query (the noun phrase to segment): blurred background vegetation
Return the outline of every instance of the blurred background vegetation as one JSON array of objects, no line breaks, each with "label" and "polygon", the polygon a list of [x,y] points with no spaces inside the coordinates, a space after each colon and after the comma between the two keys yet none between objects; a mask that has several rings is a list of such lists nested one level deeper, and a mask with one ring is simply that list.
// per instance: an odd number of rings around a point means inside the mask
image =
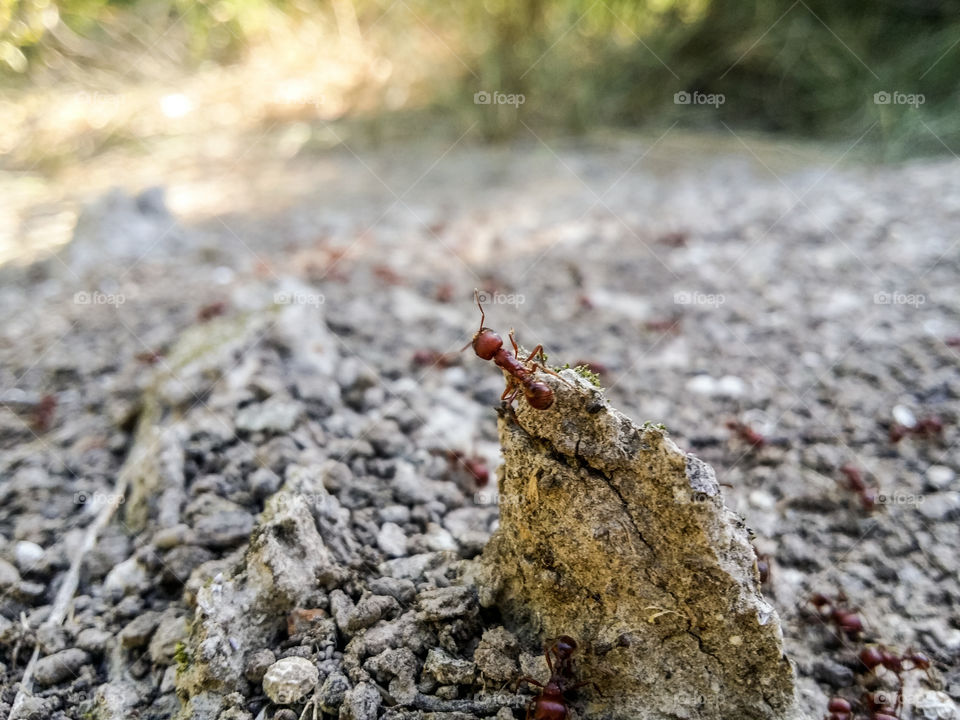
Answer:
[{"label": "blurred background vegetation", "polygon": [[[286,106],[325,106],[325,120],[349,118],[367,122],[373,134],[419,132],[426,121],[459,127],[472,118],[488,139],[509,138],[525,124],[570,133],[597,128],[671,124],[696,127],[727,125],[821,139],[855,138],[876,123],[870,144],[886,158],[960,150],[960,0],[879,0],[839,3],[829,0],[467,0],[457,3],[405,0],[0,0],[0,79],[8,100],[15,89],[80,88],[102,116],[110,115],[110,98],[132,86],[229,69],[244,64],[274,65],[274,76],[261,66],[270,95],[288,94]],[[525,95],[522,107],[477,108],[472,97],[480,89]],[[723,93],[723,105],[691,108],[674,103],[674,92]],[[922,95],[923,103],[876,103],[875,92]],[[102,117],[97,122],[123,136],[115,117]],[[22,120],[30,111],[3,108]]]}]

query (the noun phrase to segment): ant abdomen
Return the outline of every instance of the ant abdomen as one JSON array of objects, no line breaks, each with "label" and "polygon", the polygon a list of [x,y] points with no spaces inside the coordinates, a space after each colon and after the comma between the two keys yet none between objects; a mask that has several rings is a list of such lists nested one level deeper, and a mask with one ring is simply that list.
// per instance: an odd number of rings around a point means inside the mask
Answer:
[{"label": "ant abdomen", "polygon": [[542,382],[534,381],[524,385],[524,394],[528,402],[533,409],[543,410],[547,409],[554,403],[554,392],[549,386]]}]

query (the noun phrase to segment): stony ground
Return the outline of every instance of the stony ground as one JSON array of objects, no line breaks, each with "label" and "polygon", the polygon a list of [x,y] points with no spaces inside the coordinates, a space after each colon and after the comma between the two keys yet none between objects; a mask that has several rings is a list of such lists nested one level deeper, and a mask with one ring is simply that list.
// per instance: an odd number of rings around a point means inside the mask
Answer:
[{"label": "stony ground", "polygon": [[[728,505],[741,513],[772,565],[766,592],[780,613],[805,707],[819,718],[831,694],[857,699],[864,688],[890,687],[890,674],[864,675],[854,655],[867,641],[922,651],[934,661],[930,676],[912,671],[903,718],[954,718],[960,694],[960,491],[960,369],[960,164],[933,160],[890,169],[838,163],[844,149],[815,160],[781,162],[748,148],[718,152],[691,142],[665,146],[650,139],[492,149],[432,147],[311,158],[291,167],[302,199],[269,215],[237,213],[187,228],[165,210],[161,193],[107,195],[81,217],[73,246],[43,264],[3,271],[0,401],[0,714],[8,715],[31,657],[33,695],[19,697],[19,717],[266,718],[520,718],[529,695],[512,691],[520,672],[545,677],[544,660],[456,582],[461,562],[479,553],[497,522],[495,482],[482,485],[481,458],[491,471],[498,461],[494,411],[504,384],[495,367],[459,350],[480,324],[472,289],[484,289],[488,325],[548,349],[551,364],[588,362],[599,371],[611,402],[637,421],[664,422],[676,443],[715,466]],[[841,640],[810,611],[813,592],[845,596],[866,626],[862,640]],[[857,474],[875,499],[870,508],[847,485]],[[79,552],[99,517],[105,523],[88,552]]]}]

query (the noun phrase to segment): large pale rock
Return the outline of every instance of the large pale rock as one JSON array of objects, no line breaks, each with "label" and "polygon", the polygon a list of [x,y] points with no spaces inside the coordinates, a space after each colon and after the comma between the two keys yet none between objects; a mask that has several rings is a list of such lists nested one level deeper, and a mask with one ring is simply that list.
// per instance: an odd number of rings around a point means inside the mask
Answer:
[{"label": "large pale rock", "polygon": [[584,692],[590,718],[646,720],[673,718],[710,718],[771,719],[798,718],[792,666],[784,655],[778,616],[760,592],[755,557],[742,519],[725,508],[712,468],[680,450],[659,426],[637,426],[607,403],[599,391],[571,370],[563,373],[575,388],[547,376],[557,400],[547,411],[534,410],[521,397],[514,417],[504,412],[498,424],[505,462],[499,473],[500,527],[483,554],[477,579],[483,605],[498,604],[514,630],[529,641],[567,634],[580,641],[579,674],[601,686],[604,695]]}]

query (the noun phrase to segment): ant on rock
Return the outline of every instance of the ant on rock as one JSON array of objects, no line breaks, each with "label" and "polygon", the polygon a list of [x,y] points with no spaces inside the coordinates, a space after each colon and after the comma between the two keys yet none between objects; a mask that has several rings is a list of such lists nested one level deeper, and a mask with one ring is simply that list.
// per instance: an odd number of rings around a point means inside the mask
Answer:
[{"label": "ant on rock", "polygon": [[597,684],[589,681],[572,684],[574,678],[573,655],[577,649],[577,643],[572,637],[564,635],[556,638],[552,644],[545,647],[544,653],[551,675],[548,681],[545,685],[529,677],[522,677],[516,682],[526,682],[541,688],[541,692],[531,700],[527,707],[526,720],[567,720],[569,708],[564,693],[591,684],[598,693],[602,694]]},{"label": "ant on rock", "polygon": [[512,328],[508,335],[514,350],[512,355],[504,346],[503,339],[492,329],[484,327],[485,314],[480,302],[479,291],[475,289],[475,298],[481,313],[480,328],[465,348],[471,345],[478,356],[485,360],[491,360],[507,374],[507,385],[500,399],[507,405],[511,404],[521,390],[531,407],[540,410],[547,410],[554,403],[554,391],[545,383],[535,379],[535,371],[540,370],[557,377],[569,385],[570,383],[541,363],[533,362],[533,358],[543,355],[543,346],[538,344],[525,360],[519,360],[520,350],[514,338],[514,332]]}]

